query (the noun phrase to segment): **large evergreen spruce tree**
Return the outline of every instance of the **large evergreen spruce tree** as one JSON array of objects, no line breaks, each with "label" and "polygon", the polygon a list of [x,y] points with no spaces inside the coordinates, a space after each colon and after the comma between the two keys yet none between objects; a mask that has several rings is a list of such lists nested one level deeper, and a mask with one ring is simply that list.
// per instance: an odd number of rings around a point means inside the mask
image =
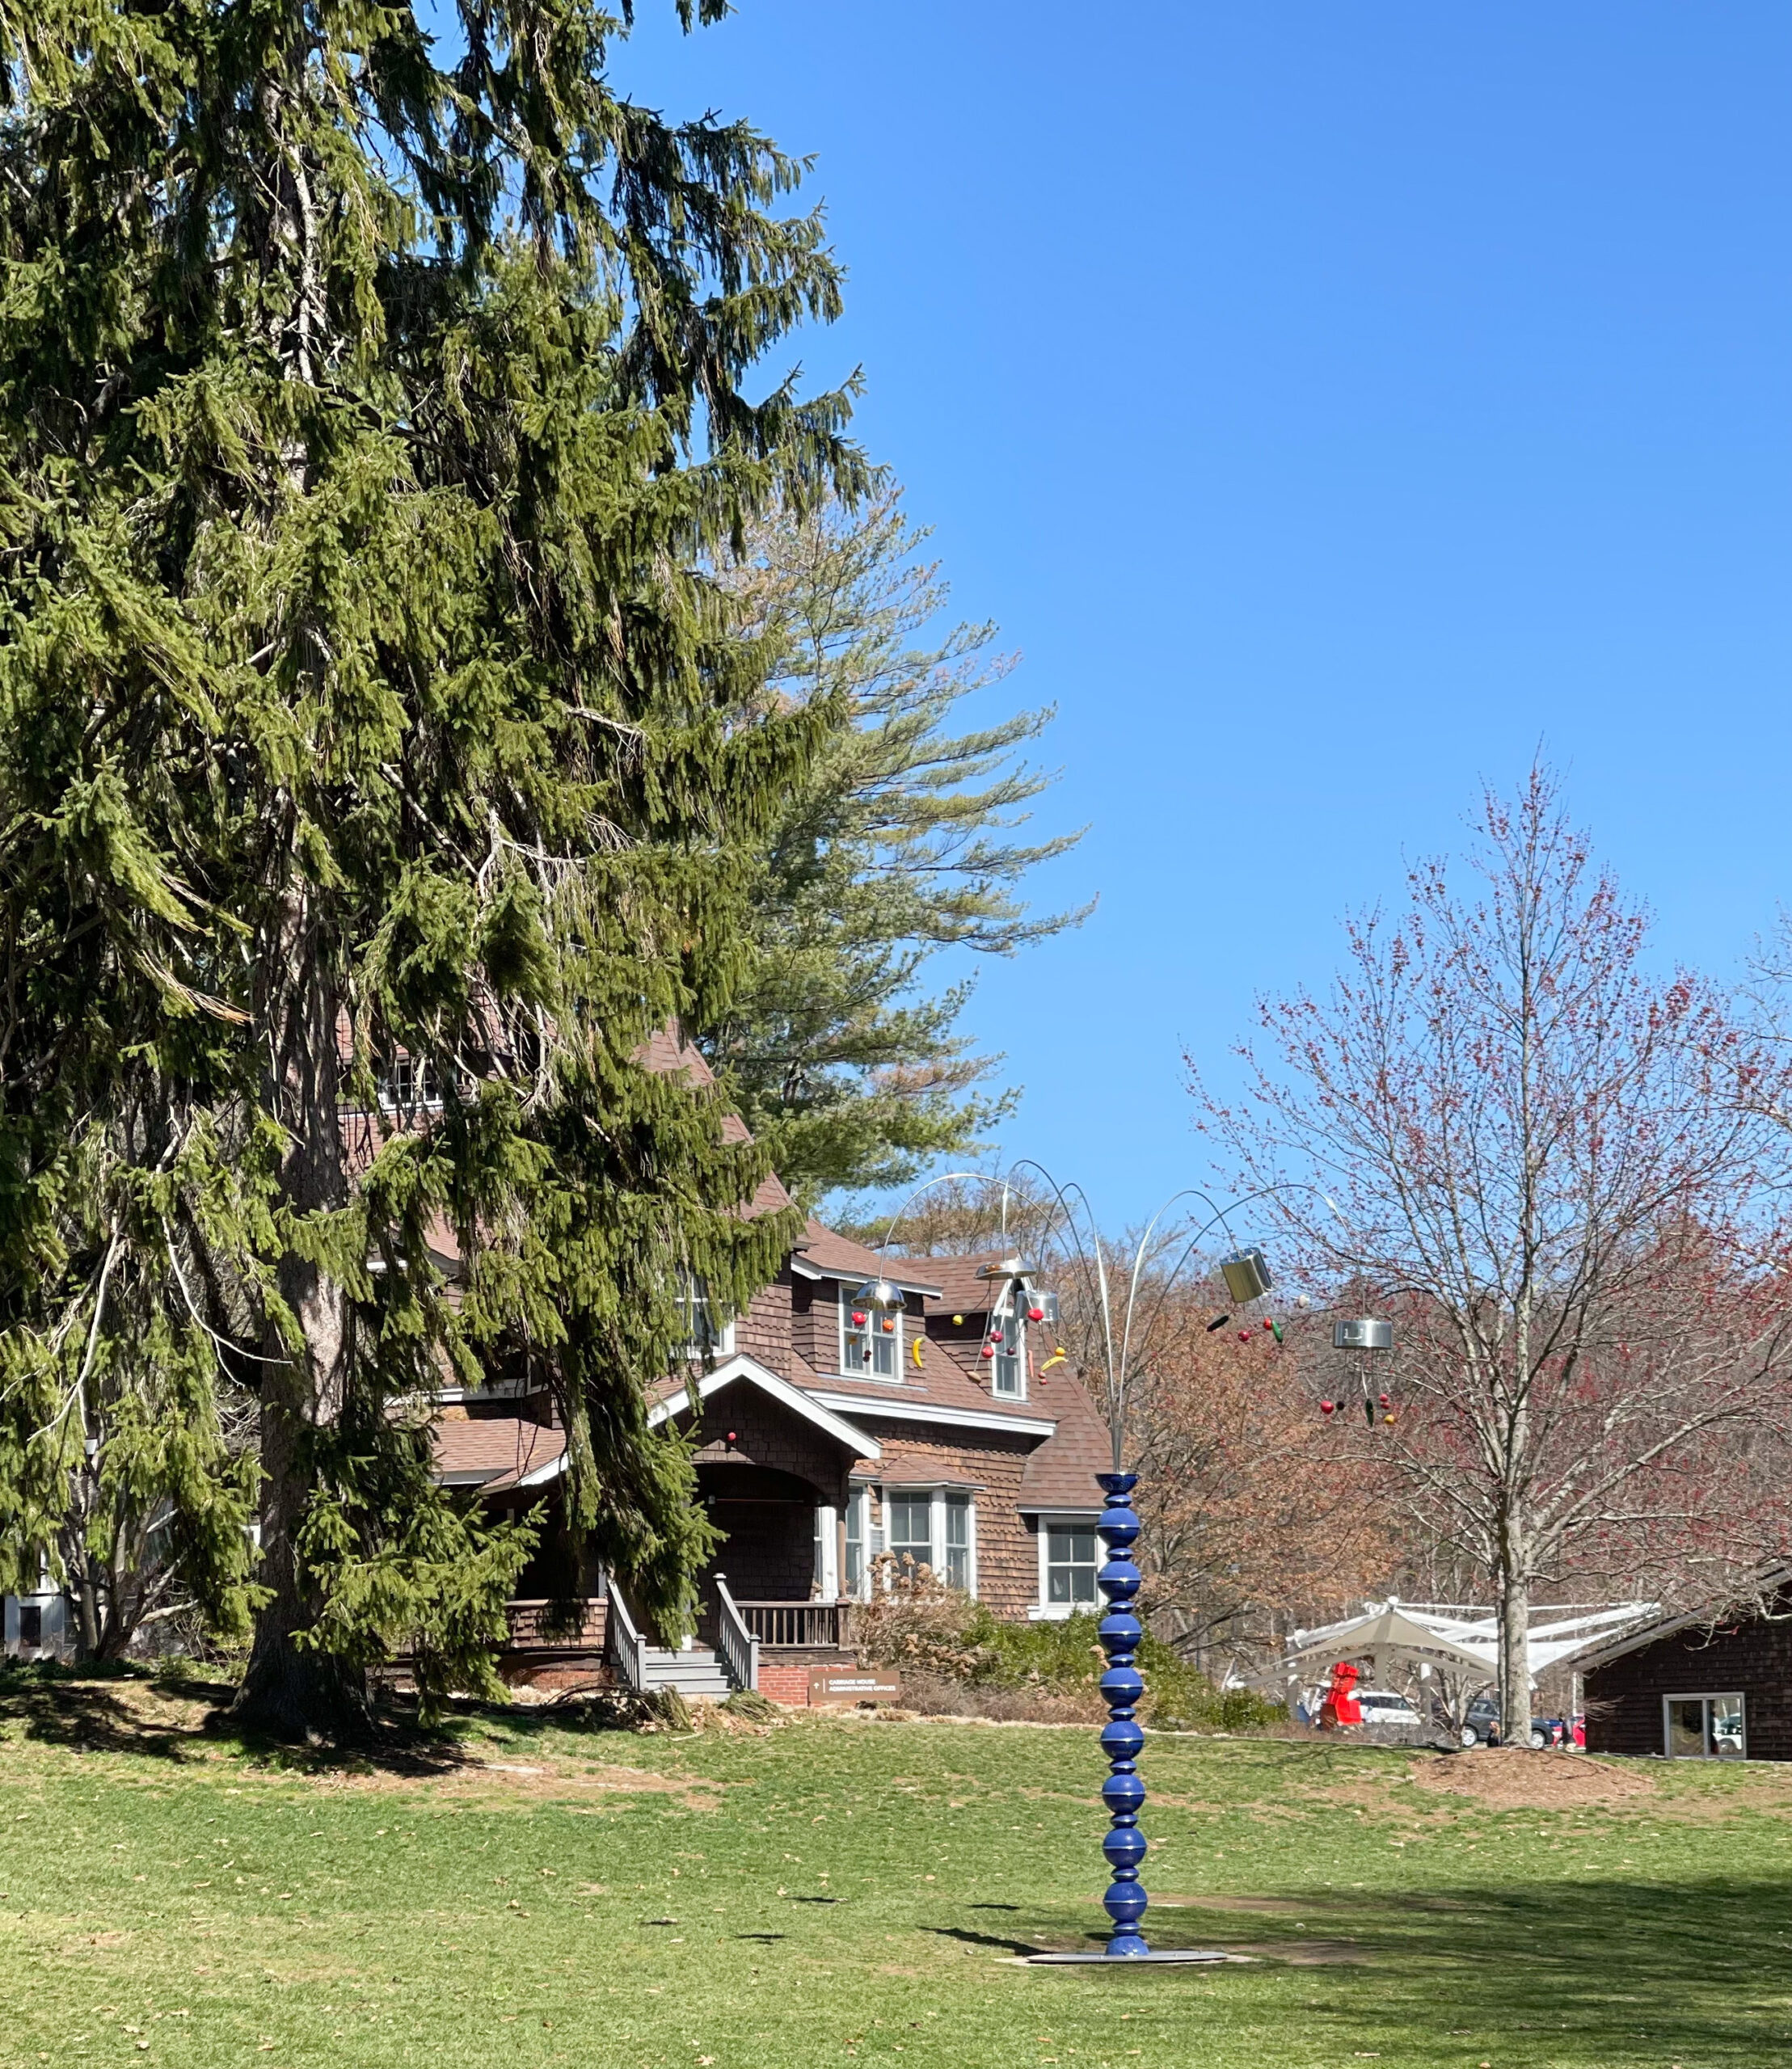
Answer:
[{"label": "large evergreen spruce tree", "polygon": [[1018,892],[1031,872],[1076,844],[1075,832],[1028,841],[1018,832],[1052,777],[1021,757],[1052,720],[1051,709],[1022,710],[954,730],[1009,672],[987,622],[942,626],[949,592],[896,489],[886,482],[862,505],[776,509],[753,525],[724,577],[779,657],[771,688],[778,697],[830,717],[822,747],[773,823],[749,890],[748,967],[722,1019],[695,1030],[745,1118],[771,1148],[782,1178],[801,1198],[910,1183],[931,1159],[972,1157],[1014,1100],[985,1089],[1001,1059],[977,1054],[959,1025],[972,987],[968,979],[928,988],[933,959],[950,948],[1006,956],[1086,917],[1028,910]]},{"label": "large evergreen spruce tree", "polygon": [[[569,1426],[572,1522],[675,1624],[709,1541],[684,1453],[647,1429],[643,1388],[677,1342],[681,1274],[736,1300],[775,1267],[788,1217],[743,1218],[764,1152],[724,1143],[714,1100],[635,1060],[656,1026],[719,1018],[736,977],[744,860],[801,774],[826,715],[760,697],[761,651],[703,570],[757,508],[857,488],[843,396],[747,395],[761,356],[801,318],[833,314],[838,284],[816,220],[780,208],[801,169],[740,125],[666,123],[605,84],[616,21],[585,0],[457,0],[439,51],[411,6],[323,0],[0,0],[6,102],[0,137],[0,1530],[16,1564],[53,1536],[78,1482],[99,1516],[148,1499],[211,1614],[257,1620],[240,1715],[284,1733],[351,1729],[382,1650],[413,1645],[426,1696],[479,1678],[527,1535],[484,1530],[431,1484],[421,1394],[449,1371],[521,1360],[555,1388]],[[260,1560],[243,1551],[254,1479],[234,1469],[217,1416],[217,1382],[259,1393]],[[426,1127],[394,1126],[405,1092],[440,1100]],[[452,1292],[436,1260],[450,1230],[464,1262]],[[722,14],[721,0],[680,0],[685,28]]]}]

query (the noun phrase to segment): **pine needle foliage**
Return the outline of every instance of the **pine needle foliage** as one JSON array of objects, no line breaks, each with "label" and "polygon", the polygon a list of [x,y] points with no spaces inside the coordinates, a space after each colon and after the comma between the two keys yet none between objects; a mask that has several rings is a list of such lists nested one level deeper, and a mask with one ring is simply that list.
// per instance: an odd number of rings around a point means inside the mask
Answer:
[{"label": "pine needle foliage", "polygon": [[[0,1538],[16,1572],[57,1538],[74,1477],[137,1483],[204,1609],[226,1628],[257,1616],[242,1716],[280,1732],[352,1728],[373,1663],[405,1646],[427,1702],[479,1685],[532,1528],[487,1528],[430,1480],[425,1393],[519,1363],[554,1387],[569,1428],[568,1522],[675,1629],[710,1540],[684,1452],[647,1427],[643,1386],[672,1362],[682,1273],[736,1302],[776,1268],[788,1216],[743,1217],[766,1155],[723,1140],[715,1098],[640,1067],[641,1043],[668,1019],[719,1020],[748,965],[740,921],[750,865],[829,729],[827,702],[790,709],[762,694],[769,655],[706,569],[774,501],[797,511],[864,485],[842,391],[803,399],[786,381],[754,401],[742,385],[793,324],[836,314],[840,284],[816,216],[784,206],[803,168],[740,123],[670,123],[612,91],[605,57],[627,23],[581,0],[459,0],[445,58],[412,6],[346,0],[0,0]],[[221,1388],[259,1394],[259,1458],[234,1459],[218,1415]],[[453,1289],[437,1260],[448,1231],[464,1262]],[[682,0],[686,29],[724,11]],[[261,1556],[246,1549],[258,1481]]]},{"label": "pine needle foliage", "polygon": [[770,1144],[783,1180],[808,1203],[825,1193],[904,1185],[936,1157],[967,1157],[1012,1108],[1015,1094],[986,1089],[1002,1059],[976,1054],[958,1026],[972,988],[968,980],[929,991],[926,966],[946,949],[1006,956],[1081,921],[1083,912],[1029,912],[1020,888],[1031,871],[1075,845],[1077,832],[1030,841],[1019,832],[1053,777],[1022,757],[1051,723],[1052,709],[1025,710],[959,731],[965,705],[1000,685],[1013,664],[993,651],[993,626],[960,622],[939,636],[949,591],[897,489],[886,482],[863,506],[782,507],[752,527],[723,578],[748,611],[748,623],[780,655],[770,690],[788,709],[830,714],[824,742],[803,783],[779,811],[752,883],[748,971],[723,1018],[702,1029],[703,1045],[752,1128]]}]

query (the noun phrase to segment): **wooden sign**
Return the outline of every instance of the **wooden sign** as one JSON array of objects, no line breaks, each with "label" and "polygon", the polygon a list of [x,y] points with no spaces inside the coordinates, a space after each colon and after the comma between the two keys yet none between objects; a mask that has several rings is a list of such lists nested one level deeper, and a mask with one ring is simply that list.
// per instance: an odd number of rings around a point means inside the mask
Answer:
[{"label": "wooden sign", "polygon": [[900,1676],[892,1670],[816,1668],[810,1671],[807,1699],[811,1706],[844,1705],[875,1702],[899,1701],[901,1692]]}]

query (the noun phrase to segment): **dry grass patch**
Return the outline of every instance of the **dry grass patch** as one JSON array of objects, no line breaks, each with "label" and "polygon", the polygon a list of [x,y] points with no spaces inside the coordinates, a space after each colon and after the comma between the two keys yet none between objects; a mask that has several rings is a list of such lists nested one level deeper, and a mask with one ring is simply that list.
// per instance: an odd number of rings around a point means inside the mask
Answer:
[{"label": "dry grass patch", "polygon": [[1620,1767],[1590,1755],[1536,1752],[1520,1747],[1501,1747],[1439,1755],[1412,1763],[1410,1780],[1427,1790],[1470,1797],[1494,1809],[1562,1810],[1608,1805],[1656,1793],[1655,1778],[1630,1766]]}]

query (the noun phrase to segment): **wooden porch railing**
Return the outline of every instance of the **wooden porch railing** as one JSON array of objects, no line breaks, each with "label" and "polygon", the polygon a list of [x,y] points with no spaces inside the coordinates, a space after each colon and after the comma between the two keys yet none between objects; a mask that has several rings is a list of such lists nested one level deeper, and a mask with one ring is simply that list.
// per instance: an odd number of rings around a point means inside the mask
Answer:
[{"label": "wooden porch railing", "polygon": [[763,1648],[804,1648],[845,1650],[850,1646],[852,1601],[845,1599],[836,1601],[744,1601],[733,1604],[746,1629]]},{"label": "wooden porch railing", "polygon": [[609,1587],[609,1615],[606,1629],[606,1649],[622,1684],[638,1693],[647,1687],[646,1646],[630,1612],[623,1595],[612,1575]]},{"label": "wooden porch railing", "polygon": [[579,1605],[580,1612],[577,1621],[555,1627],[550,1624],[550,1614],[554,1605],[545,1599],[516,1599],[505,1604],[510,1646],[521,1650],[597,1641],[603,1637],[605,1603],[602,1598],[584,1598]]},{"label": "wooden porch railing", "polygon": [[757,1690],[760,1643],[744,1619],[726,1585],[725,1578],[719,1573],[715,1577],[718,1608],[716,1620],[716,1650],[724,1671],[738,1690]]}]

